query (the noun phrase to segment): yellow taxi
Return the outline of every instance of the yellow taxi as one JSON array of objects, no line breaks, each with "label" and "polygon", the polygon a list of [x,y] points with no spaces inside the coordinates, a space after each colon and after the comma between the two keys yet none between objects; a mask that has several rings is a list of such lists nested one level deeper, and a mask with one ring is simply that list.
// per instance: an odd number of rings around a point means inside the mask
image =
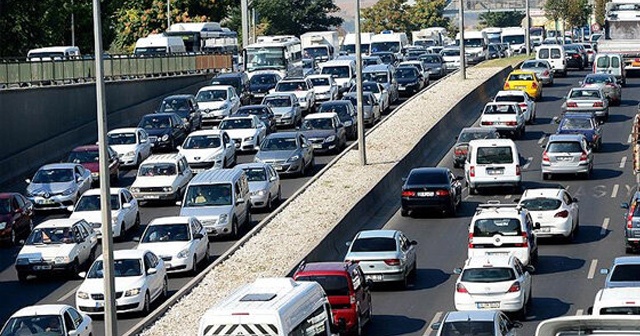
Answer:
[{"label": "yellow taxi", "polygon": [[534,72],[530,71],[518,70],[513,70],[508,76],[504,84],[503,89],[506,90],[520,90],[525,92],[533,99],[537,101],[542,98],[542,84],[537,78]]}]

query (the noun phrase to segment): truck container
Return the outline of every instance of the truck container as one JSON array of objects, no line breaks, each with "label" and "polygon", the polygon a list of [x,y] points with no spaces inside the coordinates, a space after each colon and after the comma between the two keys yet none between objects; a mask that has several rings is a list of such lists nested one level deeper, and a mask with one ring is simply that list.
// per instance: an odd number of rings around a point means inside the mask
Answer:
[{"label": "truck container", "polygon": [[304,58],[312,58],[317,61],[322,62],[334,59],[337,57],[339,43],[337,31],[317,31],[315,32],[308,32],[300,36]]},{"label": "truck container", "polygon": [[624,62],[624,69],[627,73],[640,71],[640,0],[613,0],[606,4],[604,34],[604,38],[598,39],[597,49],[598,53],[616,53],[622,55]]}]

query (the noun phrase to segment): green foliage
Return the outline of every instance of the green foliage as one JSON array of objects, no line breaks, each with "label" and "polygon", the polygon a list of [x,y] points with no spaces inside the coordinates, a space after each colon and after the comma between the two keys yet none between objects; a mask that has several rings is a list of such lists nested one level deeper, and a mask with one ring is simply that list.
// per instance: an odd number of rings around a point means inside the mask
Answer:
[{"label": "green foliage", "polygon": [[435,26],[446,27],[450,24],[449,19],[443,17],[443,11],[446,5],[446,1],[442,0],[416,0],[413,6],[408,5],[405,0],[380,0],[375,5],[362,9],[362,30],[364,31],[377,33],[383,30],[391,30],[408,33],[412,31]]},{"label": "green foliage", "polygon": [[589,17],[592,11],[592,6],[588,4],[588,0],[567,0],[567,14],[566,19],[570,26],[579,27],[587,25],[589,21]]},{"label": "green foliage", "polygon": [[298,35],[302,32],[318,30],[326,30],[340,25],[343,21],[340,17],[330,15],[333,13],[337,13],[339,9],[332,0],[254,0],[253,5],[260,16],[260,20],[263,24],[265,34],[283,34]]},{"label": "green foliage", "polygon": [[568,0],[547,0],[544,6],[545,14],[548,19],[554,21],[563,20],[567,17],[568,5]]},{"label": "green foliage", "polygon": [[485,12],[479,15],[480,24],[485,27],[511,27],[520,26],[522,22],[525,17],[525,13],[516,11],[510,12]]},{"label": "green foliage", "polygon": [[594,11],[595,21],[603,27],[604,27],[605,11],[605,4],[609,1],[605,0],[595,0]]}]

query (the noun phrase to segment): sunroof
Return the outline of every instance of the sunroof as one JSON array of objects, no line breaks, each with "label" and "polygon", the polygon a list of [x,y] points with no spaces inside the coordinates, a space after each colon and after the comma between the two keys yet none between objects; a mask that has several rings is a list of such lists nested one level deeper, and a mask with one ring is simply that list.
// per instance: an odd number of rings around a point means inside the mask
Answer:
[{"label": "sunroof", "polygon": [[257,301],[269,301],[276,297],[276,293],[250,293],[252,294],[247,294],[239,300],[245,302],[250,301],[248,302]]}]

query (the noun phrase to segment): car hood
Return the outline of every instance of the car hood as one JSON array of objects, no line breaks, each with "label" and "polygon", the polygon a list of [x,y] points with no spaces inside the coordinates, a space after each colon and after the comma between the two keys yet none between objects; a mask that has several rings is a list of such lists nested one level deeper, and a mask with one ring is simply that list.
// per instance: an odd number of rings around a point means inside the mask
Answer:
[{"label": "car hood", "polygon": [[556,132],[558,134],[583,134],[588,138],[586,139],[591,139],[592,136],[595,132],[595,130],[583,129],[585,130],[569,130],[561,129]]},{"label": "car hood", "polygon": [[283,115],[287,113],[293,113],[294,109],[293,107],[272,107],[271,109],[275,115]]},{"label": "car hood", "polygon": [[34,261],[47,260],[53,260],[57,256],[70,256],[72,249],[77,245],[73,244],[42,244],[40,245],[25,245],[20,251],[17,258],[27,258]]},{"label": "car hood", "polygon": [[172,186],[172,185],[176,179],[176,176],[137,176],[131,187],[159,187]]},{"label": "car hood", "polygon": [[268,189],[269,185],[269,182],[267,181],[250,181],[249,184],[249,190],[253,192],[253,191],[264,190]]},{"label": "car hood", "polygon": [[[115,292],[123,292],[135,288],[139,288],[143,287],[144,281],[144,274],[139,276],[121,277],[115,277]],[[85,279],[78,289],[77,292],[94,293],[104,293],[104,279],[100,278],[93,278],[89,279]]]},{"label": "car hood", "polygon": [[322,85],[324,86],[314,86],[315,93],[329,93],[331,89],[331,86],[327,85]]},{"label": "car hood", "polygon": [[424,63],[424,66],[427,68],[433,68],[442,67],[442,64],[440,63]]},{"label": "car hood", "polygon": [[257,129],[256,129],[250,128],[252,129],[224,129],[231,138],[243,138],[247,137],[254,136],[257,134]]},{"label": "car hood", "polygon": [[273,151],[260,151],[256,154],[256,158],[258,158],[261,160],[286,160],[293,156],[297,154],[297,150],[277,150]]},{"label": "car hood", "polygon": [[123,155],[130,152],[135,152],[137,144],[127,144],[125,145],[110,145],[110,146],[117,154],[122,155]]},{"label": "car hood", "polygon": [[222,153],[222,147],[216,148],[192,149],[186,149],[182,148],[178,151],[183,155],[184,155],[188,162],[190,163],[204,161],[211,158],[216,156]]},{"label": "car hood", "polygon": [[249,90],[250,92],[259,93],[266,93],[270,90],[274,88],[276,86],[273,84],[252,84],[249,86]]},{"label": "car hood", "polygon": [[[91,223],[100,223],[102,222],[101,211],[84,211],[76,212],[74,211],[70,216],[71,219],[83,219],[88,222]],[[120,213],[120,210],[112,210],[111,215],[112,213],[112,218],[117,218]]]},{"label": "car hood", "polygon": [[163,128],[159,129],[145,129],[147,132],[149,136],[154,136],[158,137],[162,136],[171,132],[171,129],[169,128]]},{"label": "car hood", "polygon": [[85,168],[91,172],[99,172],[99,162],[89,162],[87,163],[82,163],[81,165]]},{"label": "car hood", "polygon": [[443,60],[446,62],[453,62],[455,63],[460,61],[460,56],[456,55],[457,56],[443,56]]},{"label": "car hood", "polygon": [[184,249],[189,247],[189,241],[176,241],[174,242],[165,242],[143,243],[139,243],[136,249],[141,250],[149,250],[159,256],[174,256]]},{"label": "car hood", "polygon": [[208,217],[217,217],[223,214],[231,214],[233,210],[233,205],[223,205],[221,206],[214,206],[192,207],[181,207],[179,215],[184,217],[193,216],[197,218]]},{"label": "car hood", "polygon": [[208,109],[211,110],[221,109],[224,104],[228,102],[226,101],[215,101],[211,102],[197,102],[199,109],[203,110],[203,111]]},{"label": "car hood", "polygon": [[46,194],[59,194],[66,190],[71,188],[75,189],[76,187],[74,181],[67,181],[69,182],[47,183],[32,183],[27,186],[27,192],[33,195],[42,196],[46,196]]},{"label": "car hood", "polygon": [[334,130],[304,130],[306,131],[301,131],[305,136],[305,137],[309,139],[316,138],[326,138],[332,135],[336,134]]}]

